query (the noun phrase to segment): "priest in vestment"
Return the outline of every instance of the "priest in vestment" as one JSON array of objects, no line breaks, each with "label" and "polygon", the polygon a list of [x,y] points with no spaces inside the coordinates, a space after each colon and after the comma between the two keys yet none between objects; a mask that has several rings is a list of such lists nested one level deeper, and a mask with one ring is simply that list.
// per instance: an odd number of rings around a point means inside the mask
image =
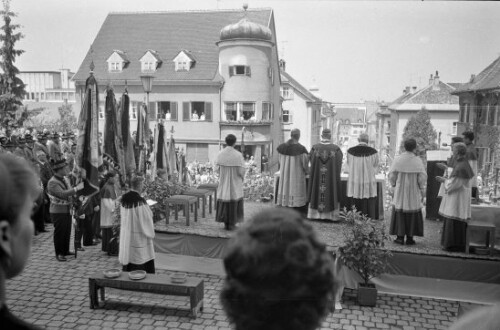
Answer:
[{"label": "priest in vestment", "polygon": [[478,170],[478,161],[477,150],[473,143],[474,139],[474,133],[470,131],[467,131],[462,133],[467,150],[465,156],[471,167],[474,174],[471,180],[471,197],[477,200],[479,198],[478,193],[478,184],[477,180]]},{"label": "priest in vestment", "polygon": [[339,220],[339,206],[341,191],[341,173],[343,154],[339,147],[331,142],[331,129],[324,129],[322,133],[320,143],[313,146],[310,153],[310,160],[311,164],[308,191],[308,195],[309,206],[307,216],[310,219],[316,219]]},{"label": "priest in vestment", "polygon": [[397,237],[394,242],[401,245],[405,244],[404,237],[406,234],[406,245],[415,245],[414,236],[423,236],[423,219],[422,208],[425,203],[427,176],[422,159],[415,154],[417,145],[415,139],[409,137],[404,143],[405,152],[395,158],[388,175],[388,179],[393,189],[393,205],[390,228],[390,235],[396,235]]},{"label": "priest in vestment", "polygon": [[471,217],[471,183],[474,173],[466,157],[467,149],[465,143],[456,143],[453,147],[454,166],[450,178],[436,177],[437,180],[444,183],[445,192],[439,210],[439,214],[443,219],[443,226],[441,240],[441,244],[445,250],[452,251],[464,251],[466,238],[467,224]]},{"label": "priest in vestment", "polygon": [[367,134],[363,133],[358,138],[359,143],[358,145],[348,149],[346,158],[349,176],[347,182],[347,195],[350,204],[367,216],[372,219],[379,219],[379,206],[377,196],[377,185],[375,176],[378,169],[379,159],[377,150],[368,146],[369,138]]},{"label": "priest in vestment", "polygon": [[245,164],[244,159],[241,153],[233,148],[237,139],[232,133],[225,137],[226,146],[218,155],[215,163],[216,167],[215,170],[219,172],[219,182],[217,190],[216,221],[224,223],[226,231],[234,229],[237,222],[242,222],[244,216],[243,183],[245,172]]},{"label": "priest in vestment", "polygon": [[307,203],[307,195],[306,176],[308,175],[309,159],[307,150],[303,145],[299,143],[300,133],[300,129],[293,129],[291,132],[291,139],[284,143],[278,146],[280,172],[276,204],[285,207],[296,208],[301,214],[308,211],[303,209]]},{"label": "priest in vestment", "polygon": [[131,190],[123,195],[121,199],[120,215],[121,223],[120,231],[119,262],[123,265],[123,271],[144,270],[148,273],[155,273],[155,269],[154,260],[155,256],[153,242],[155,234],[153,220],[153,214],[145,199],[140,194],[143,187],[143,178],[138,176],[131,179]]}]

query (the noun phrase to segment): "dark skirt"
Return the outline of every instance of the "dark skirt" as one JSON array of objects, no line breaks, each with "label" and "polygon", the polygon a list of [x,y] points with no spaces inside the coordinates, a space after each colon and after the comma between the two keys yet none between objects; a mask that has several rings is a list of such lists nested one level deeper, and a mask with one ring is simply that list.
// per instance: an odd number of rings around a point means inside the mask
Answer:
[{"label": "dark skirt", "polygon": [[126,265],[123,265],[122,271],[130,272],[136,270],[143,270],[147,272],[148,273],[154,274],[155,272],[155,268],[154,259],[151,260],[143,264],[134,264],[130,263]]},{"label": "dark skirt", "polygon": [[441,239],[441,245],[446,249],[457,251],[461,251],[465,250],[467,223],[462,221],[456,220],[441,216],[443,220],[443,225]]},{"label": "dark skirt", "polygon": [[109,248],[110,241],[113,237],[113,231],[112,227],[101,227],[102,241],[102,251],[107,252],[108,252]]},{"label": "dark skirt", "polygon": [[241,200],[227,202],[219,200],[217,201],[216,210],[216,216],[215,218],[217,222],[222,222],[226,224],[226,227],[230,227],[234,226],[238,222],[242,222],[244,217],[244,203],[243,199],[239,199]]},{"label": "dark skirt", "polygon": [[354,198],[348,198],[347,203],[348,201],[348,207],[347,205],[348,210],[352,210],[352,206],[355,206],[357,210],[369,217],[369,218],[378,220],[380,211],[379,208],[378,197],[373,197],[371,198],[358,199]]},{"label": "dark skirt", "polygon": [[423,217],[421,211],[408,212],[398,211],[393,208],[391,218],[390,231],[390,235],[404,236],[406,235],[411,237],[416,236],[423,236]]}]

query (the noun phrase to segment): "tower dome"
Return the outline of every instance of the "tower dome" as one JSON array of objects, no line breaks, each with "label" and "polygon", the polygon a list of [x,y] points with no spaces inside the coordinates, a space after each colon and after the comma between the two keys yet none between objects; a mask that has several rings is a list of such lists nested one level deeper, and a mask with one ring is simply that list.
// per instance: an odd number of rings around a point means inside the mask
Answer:
[{"label": "tower dome", "polygon": [[235,39],[247,39],[262,40],[271,41],[272,37],[271,30],[267,27],[250,21],[246,18],[242,18],[238,23],[228,25],[223,28],[220,33],[220,41]]}]

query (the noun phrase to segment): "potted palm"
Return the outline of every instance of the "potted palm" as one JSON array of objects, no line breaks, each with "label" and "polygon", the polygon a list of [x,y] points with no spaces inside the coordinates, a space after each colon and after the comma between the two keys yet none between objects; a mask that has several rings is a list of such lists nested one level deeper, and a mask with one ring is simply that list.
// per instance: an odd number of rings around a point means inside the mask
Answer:
[{"label": "potted palm", "polygon": [[344,245],[339,248],[340,257],[342,262],[350,269],[359,274],[363,281],[358,284],[357,296],[358,304],[364,306],[375,306],[377,298],[377,290],[374,284],[370,282],[371,279],[378,276],[384,272],[386,268],[388,259],[391,255],[390,251],[384,250],[384,242],[388,239],[383,222],[371,219],[362,214],[354,208],[348,212],[345,208],[341,213],[341,217],[348,223],[344,230]]}]

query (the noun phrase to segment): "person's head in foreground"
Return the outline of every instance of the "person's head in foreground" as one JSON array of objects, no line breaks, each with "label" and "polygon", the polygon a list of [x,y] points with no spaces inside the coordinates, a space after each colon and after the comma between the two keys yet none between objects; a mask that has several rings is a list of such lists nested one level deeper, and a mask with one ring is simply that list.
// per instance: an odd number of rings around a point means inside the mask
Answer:
[{"label": "person's head in foreground", "polygon": [[416,140],[412,138],[409,138],[404,141],[404,145],[405,151],[410,152],[415,152],[417,147],[417,145]]},{"label": "person's head in foreground", "polygon": [[139,193],[139,194],[142,192],[144,183],[144,177],[142,176],[137,175],[132,178],[131,181],[130,186],[131,184],[131,189]]},{"label": "person's head in foreground", "polygon": [[232,134],[228,134],[225,139],[226,145],[228,146],[232,146],[230,147],[234,146],[234,145],[236,141],[236,136]]},{"label": "person's head in foreground", "polygon": [[298,212],[282,208],[265,210],[255,215],[249,224],[239,230],[230,242],[224,262],[226,277],[220,298],[229,319],[235,326],[237,330],[258,330],[262,329],[277,330],[312,330],[318,328],[332,306],[335,293],[335,284],[333,259],[323,243],[319,241],[311,226],[305,223]]},{"label": "person's head in foreground", "polygon": [[35,200],[37,199],[40,192],[38,185],[37,176],[25,160],[9,154],[1,154],[0,157],[0,300],[0,309],[4,308],[6,296],[5,292],[6,280],[12,278],[21,273],[27,263],[31,250],[32,237],[34,232],[33,221],[32,223],[31,216]]}]

